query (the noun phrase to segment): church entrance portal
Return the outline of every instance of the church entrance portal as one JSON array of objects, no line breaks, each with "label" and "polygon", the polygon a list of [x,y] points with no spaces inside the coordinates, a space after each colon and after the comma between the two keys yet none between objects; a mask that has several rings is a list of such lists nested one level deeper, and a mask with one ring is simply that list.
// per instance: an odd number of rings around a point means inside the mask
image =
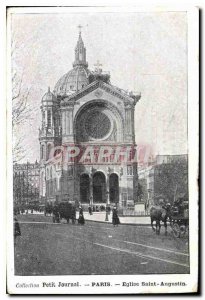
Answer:
[{"label": "church entrance portal", "polygon": [[96,203],[106,203],[106,180],[105,175],[101,172],[96,172],[93,176],[93,202]]},{"label": "church entrance portal", "polygon": [[89,203],[89,175],[87,174],[82,174],[80,177],[80,201],[83,203]]},{"label": "church entrance portal", "polygon": [[109,180],[109,191],[110,199],[110,203],[119,203],[119,180],[118,175],[113,173],[113,174],[110,175]]}]

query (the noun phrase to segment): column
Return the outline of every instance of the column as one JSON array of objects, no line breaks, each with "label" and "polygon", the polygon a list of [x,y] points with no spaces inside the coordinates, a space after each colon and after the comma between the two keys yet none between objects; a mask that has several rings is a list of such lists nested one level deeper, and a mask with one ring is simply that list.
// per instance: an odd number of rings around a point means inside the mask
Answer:
[{"label": "column", "polygon": [[134,106],[131,111],[131,121],[132,133],[133,141],[135,144],[135,123],[134,110]]},{"label": "column", "polygon": [[128,105],[125,109],[126,126],[127,127],[126,129],[128,130],[126,130],[128,134],[132,134],[131,129],[132,131],[131,120],[132,122],[131,118],[132,114],[131,113],[131,107],[129,106]]},{"label": "column", "polygon": [[66,131],[65,129],[65,134],[68,135],[70,130],[69,125],[69,111],[65,111],[65,125],[66,129],[65,127]]},{"label": "column", "polygon": [[65,134],[64,121],[64,111],[62,111],[62,134],[64,135]]},{"label": "column", "polygon": [[70,134],[73,134],[73,109],[72,109],[69,114],[70,126]]},{"label": "column", "polygon": [[64,127],[64,134],[66,134],[66,111],[63,111],[64,119],[63,125]]},{"label": "column", "polygon": [[45,109],[45,125],[47,128],[47,109]]},{"label": "column", "polygon": [[122,191],[123,191],[122,188],[122,183],[123,169],[124,168],[120,167],[119,174],[119,206],[122,207],[123,206]]},{"label": "column", "polygon": [[51,123],[51,129],[53,126],[53,111],[54,110],[50,109]]},{"label": "column", "polygon": [[67,112],[66,110],[66,135],[72,135],[73,133],[73,124],[72,115],[72,111],[70,108]]},{"label": "column", "polygon": [[65,131],[65,135],[67,135],[67,126],[68,122],[67,117],[67,112],[65,109],[64,114],[64,121]]},{"label": "column", "polygon": [[126,130],[125,130],[127,138],[128,141],[132,141],[133,139],[134,133],[133,129],[134,131],[134,108],[131,103],[126,103],[125,106],[125,122]]},{"label": "column", "polygon": [[90,174],[89,177],[89,189],[90,203],[91,208],[93,205],[93,184],[92,180],[93,182],[92,174]]}]

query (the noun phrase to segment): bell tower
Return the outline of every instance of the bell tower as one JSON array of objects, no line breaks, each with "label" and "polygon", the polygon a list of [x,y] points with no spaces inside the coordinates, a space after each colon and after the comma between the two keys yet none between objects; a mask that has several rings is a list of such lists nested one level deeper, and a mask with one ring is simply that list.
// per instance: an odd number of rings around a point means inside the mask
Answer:
[{"label": "bell tower", "polygon": [[60,141],[59,142],[60,132],[60,117],[58,111],[58,104],[57,99],[54,94],[50,91],[50,86],[47,93],[43,96],[42,101],[41,108],[42,120],[41,129],[39,130],[40,150],[40,160],[44,160],[45,161],[49,159],[49,156],[51,148],[57,145]]},{"label": "bell tower", "polygon": [[61,129],[60,122],[59,105],[57,99],[54,94],[50,90],[49,86],[47,93],[43,97],[41,103],[41,110],[42,120],[41,127],[39,130],[40,153],[40,180],[41,184],[40,191],[40,196],[45,198],[46,194],[46,163],[49,159],[52,151],[54,147],[61,144]]}]

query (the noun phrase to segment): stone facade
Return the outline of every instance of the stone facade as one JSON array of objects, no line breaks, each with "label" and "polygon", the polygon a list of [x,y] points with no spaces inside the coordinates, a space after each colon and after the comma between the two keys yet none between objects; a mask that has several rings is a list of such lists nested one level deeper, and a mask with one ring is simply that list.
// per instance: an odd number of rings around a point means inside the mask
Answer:
[{"label": "stone facade", "polygon": [[42,119],[42,124],[39,130],[40,151],[41,155],[40,166],[40,196],[48,201],[65,200],[74,201],[78,204],[118,205],[119,207],[133,205],[137,196],[137,164],[133,158],[136,153],[134,126],[134,112],[136,103],[140,99],[140,95],[135,95],[113,86],[110,82],[110,75],[105,73],[99,68],[92,72],[88,68],[86,60],[86,51],[80,32],[75,52],[75,60],[73,64],[73,69],[58,80],[53,92],[49,91],[43,96],[41,105]]}]

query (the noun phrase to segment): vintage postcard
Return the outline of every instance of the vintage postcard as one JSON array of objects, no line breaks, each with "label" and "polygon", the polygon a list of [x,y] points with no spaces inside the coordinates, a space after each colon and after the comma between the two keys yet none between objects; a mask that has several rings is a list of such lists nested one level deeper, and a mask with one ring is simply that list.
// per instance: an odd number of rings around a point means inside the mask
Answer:
[{"label": "vintage postcard", "polygon": [[7,7],[7,128],[7,184],[8,188],[7,201],[8,252],[7,263],[7,290],[9,294],[131,294],[196,293],[198,289],[198,86],[198,8],[113,6],[43,7]]}]

